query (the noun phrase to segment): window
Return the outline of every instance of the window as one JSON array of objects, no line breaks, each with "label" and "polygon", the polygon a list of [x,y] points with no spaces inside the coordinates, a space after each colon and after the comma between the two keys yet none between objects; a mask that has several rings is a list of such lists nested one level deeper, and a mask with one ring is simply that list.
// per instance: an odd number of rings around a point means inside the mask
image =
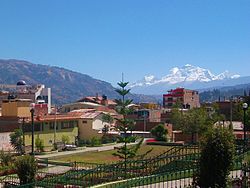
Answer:
[{"label": "window", "polygon": [[[22,130],[23,128],[23,132],[32,132],[32,125],[30,124],[27,124],[23,125]],[[34,123],[34,131],[41,131],[42,130],[41,127],[40,123]]]},{"label": "window", "polygon": [[35,123],[34,126],[34,131],[40,131],[41,129],[40,130],[40,126],[41,128],[40,123]]},{"label": "window", "polygon": [[83,124],[87,124],[87,121],[83,120],[85,121],[82,121]]},{"label": "window", "polygon": [[62,122],[61,125],[61,129],[65,129],[74,128],[75,122],[73,121],[70,121],[66,122]]},{"label": "window", "polygon": [[[49,128],[50,130],[54,130],[55,122],[49,122]],[[56,124],[56,130],[58,130],[58,124]]]}]

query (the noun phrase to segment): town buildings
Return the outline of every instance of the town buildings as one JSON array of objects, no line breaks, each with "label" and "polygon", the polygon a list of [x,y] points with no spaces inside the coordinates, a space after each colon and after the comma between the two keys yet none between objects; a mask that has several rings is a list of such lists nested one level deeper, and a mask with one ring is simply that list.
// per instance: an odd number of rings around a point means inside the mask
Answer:
[{"label": "town buildings", "polygon": [[163,107],[166,108],[171,108],[176,105],[180,105],[182,108],[187,109],[196,108],[200,107],[199,95],[198,91],[185,89],[183,88],[176,88],[176,89],[168,91],[168,93],[167,94],[163,94]]},{"label": "town buildings", "polygon": [[21,80],[19,81],[18,81],[16,85],[11,85],[1,84],[0,87],[0,106],[2,105],[2,101],[11,98],[26,99],[30,99],[32,103],[45,103],[47,104],[48,112],[49,114],[51,111],[51,88],[46,88],[45,85],[42,84],[32,85],[27,84],[25,81]]}]

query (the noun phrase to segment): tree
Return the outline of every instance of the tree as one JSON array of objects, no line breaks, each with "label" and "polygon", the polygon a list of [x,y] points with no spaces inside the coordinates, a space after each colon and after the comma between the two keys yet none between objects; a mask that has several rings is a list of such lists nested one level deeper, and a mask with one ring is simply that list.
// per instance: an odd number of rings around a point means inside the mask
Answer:
[{"label": "tree", "polygon": [[131,134],[127,134],[132,131],[134,126],[134,121],[131,119],[126,118],[126,117],[131,111],[128,107],[128,105],[132,103],[132,100],[128,99],[125,99],[125,97],[130,91],[129,89],[125,89],[126,85],[127,87],[128,82],[124,82],[122,81],[117,84],[121,87],[118,89],[116,89],[116,91],[121,97],[122,98],[116,100],[117,106],[116,111],[123,116],[121,117],[123,118],[116,118],[118,131],[119,130],[122,134],[123,135],[120,139],[120,141],[124,143],[124,145],[118,148],[116,153],[112,154],[124,160],[125,164],[125,168],[124,169],[126,174],[127,164],[127,160],[132,158],[136,156],[136,154],[142,143],[143,139],[135,145],[128,147],[128,143],[133,142],[134,138]]},{"label": "tree", "polygon": [[199,187],[209,188],[210,187],[219,187],[223,188],[227,186],[227,179],[233,164],[234,153],[234,137],[232,132],[230,129],[222,128],[217,128],[209,131],[202,142],[201,149],[201,155],[199,163],[199,170],[197,178],[197,183]]},{"label": "tree", "polygon": [[11,144],[16,151],[20,154],[23,154],[24,152],[24,148],[23,135],[23,131],[21,129],[17,129],[12,133],[10,135],[10,140]]},{"label": "tree", "polygon": [[192,138],[192,143],[196,142],[195,141],[195,135],[201,135],[206,132],[206,131],[212,127],[214,121],[211,120],[211,118],[207,112],[204,108],[194,108],[184,112],[182,110],[180,113],[179,109],[174,109],[172,110],[172,114],[170,120],[170,121],[173,125],[175,129],[179,129],[183,131],[186,134],[190,134]]},{"label": "tree", "polygon": [[166,135],[168,132],[168,131],[164,126],[163,124],[160,124],[158,125],[151,130],[152,135],[156,137],[156,140],[161,141],[166,141]]},{"label": "tree", "polygon": [[37,163],[34,157],[35,156],[26,155],[24,156],[18,157],[16,161],[15,162],[15,166],[17,173],[18,176],[20,180],[20,184],[26,184],[31,183],[35,181],[35,177],[37,170]]},{"label": "tree", "polygon": [[184,113],[180,112],[179,108],[173,107],[175,108],[172,108],[170,119],[171,124],[173,125],[175,129],[181,129],[181,128],[183,124],[183,120],[182,122],[183,118],[183,114]]}]

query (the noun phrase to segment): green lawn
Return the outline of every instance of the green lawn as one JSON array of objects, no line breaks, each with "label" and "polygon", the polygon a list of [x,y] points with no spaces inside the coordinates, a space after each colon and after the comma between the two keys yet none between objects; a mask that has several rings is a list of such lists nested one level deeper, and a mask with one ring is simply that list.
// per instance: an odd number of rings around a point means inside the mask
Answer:
[{"label": "green lawn", "polygon": [[[96,152],[98,151],[92,152],[86,152],[70,155],[55,157],[49,159],[54,160],[68,162],[73,162],[75,161],[80,162],[99,163],[107,163],[114,162],[119,160],[119,158],[112,155],[115,151],[113,150],[108,150],[110,151],[106,151]],[[167,146],[151,145],[152,146],[147,145],[143,145],[139,150],[138,154],[142,154],[151,149],[152,148],[153,148],[152,152],[147,155],[149,157],[155,156],[158,155],[171,148],[172,147]]]}]

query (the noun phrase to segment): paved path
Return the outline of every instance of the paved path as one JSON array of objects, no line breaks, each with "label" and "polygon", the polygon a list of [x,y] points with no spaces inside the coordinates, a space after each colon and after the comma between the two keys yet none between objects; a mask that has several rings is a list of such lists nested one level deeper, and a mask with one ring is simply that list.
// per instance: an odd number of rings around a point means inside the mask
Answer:
[{"label": "paved path", "polygon": [[[65,151],[53,153],[42,155],[37,155],[34,157],[39,158],[48,158],[60,156],[75,154],[80,153],[94,151],[101,151],[112,150],[116,147],[119,147],[123,145],[123,143],[117,143],[119,144],[105,145],[107,146],[93,147],[88,147],[78,150],[69,151]],[[132,144],[128,144],[131,145],[136,143],[130,143]]]},{"label": "paved path", "polygon": [[[89,147],[83,148],[79,150],[69,151],[65,151],[53,153],[42,155],[37,155],[34,157],[42,159],[45,158],[49,158],[53,157],[69,155],[81,153],[95,151],[103,151],[112,150],[116,147],[119,147],[125,144],[121,143],[117,143],[119,144],[105,145],[107,146],[93,147]],[[44,172],[55,174],[58,174],[63,173],[69,171],[72,167],[65,166],[61,166],[57,165],[58,166],[53,165],[49,165],[49,168],[46,168],[39,171]],[[127,145],[132,145],[136,143],[131,143]]]}]

